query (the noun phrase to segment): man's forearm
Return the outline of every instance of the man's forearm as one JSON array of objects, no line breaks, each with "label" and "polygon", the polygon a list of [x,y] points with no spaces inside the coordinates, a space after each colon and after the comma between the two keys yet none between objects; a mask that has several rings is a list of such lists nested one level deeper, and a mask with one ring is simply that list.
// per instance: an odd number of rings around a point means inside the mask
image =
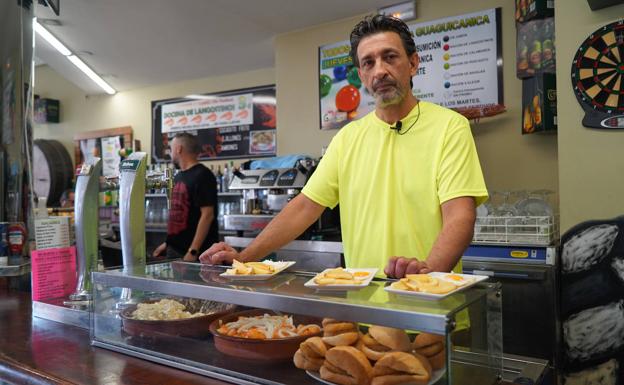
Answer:
[{"label": "man's forearm", "polygon": [[243,261],[256,261],[260,259],[298,237],[302,233],[321,215],[325,207],[318,204],[308,198],[304,194],[299,194],[296,198],[291,201],[267,226],[246,249],[241,252],[240,256]]},{"label": "man's forearm", "polygon": [[214,218],[214,215],[210,213],[206,214],[202,214],[199,219],[196,231],[192,242],[189,249],[199,250],[201,247],[208,233]]},{"label": "man's forearm", "polygon": [[432,271],[439,271],[448,272],[452,270],[459,261],[464,252],[469,245],[473,237],[475,218],[474,200],[470,197],[461,197],[451,202],[445,207],[443,207],[443,227],[434,244],[426,260],[428,268]]}]

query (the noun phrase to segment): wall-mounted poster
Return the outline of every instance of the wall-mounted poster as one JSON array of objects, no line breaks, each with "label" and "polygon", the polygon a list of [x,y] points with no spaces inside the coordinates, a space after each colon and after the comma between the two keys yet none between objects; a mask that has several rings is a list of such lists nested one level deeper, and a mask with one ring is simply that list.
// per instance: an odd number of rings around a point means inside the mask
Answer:
[{"label": "wall-mounted poster", "polygon": [[[481,108],[503,104],[503,96],[501,14],[500,7],[463,15],[410,25],[409,27],[413,34],[420,63],[417,73],[413,78],[413,93],[417,98],[455,109]],[[375,109],[375,101],[363,85],[349,55],[350,45],[349,40],[319,47],[319,75],[320,121],[321,129],[337,129]]]},{"label": "wall-mounted poster", "polygon": [[178,132],[188,132],[198,137],[201,147],[200,160],[227,159],[274,156],[276,152],[276,93],[273,85],[209,94],[195,95],[152,102],[152,153],[154,162],[171,162],[169,142]]}]

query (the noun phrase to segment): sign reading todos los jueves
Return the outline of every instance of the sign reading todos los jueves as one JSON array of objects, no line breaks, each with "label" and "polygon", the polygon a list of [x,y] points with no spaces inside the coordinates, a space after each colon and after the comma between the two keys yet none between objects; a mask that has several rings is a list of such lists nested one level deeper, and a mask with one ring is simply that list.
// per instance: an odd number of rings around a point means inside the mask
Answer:
[{"label": "sign reading todos los jueves", "polygon": [[[470,108],[494,105],[503,103],[502,81],[502,58],[500,16],[500,8],[497,8],[408,26],[413,34],[420,63],[416,74],[413,78],[413,93],[417,98],[451,108]],[[349,55],[350,45],[349,40],[319,47],[320,120],[322,129],[335,129],[363,116],[374,109],[375,101],[362,84],[355,67]]]}]

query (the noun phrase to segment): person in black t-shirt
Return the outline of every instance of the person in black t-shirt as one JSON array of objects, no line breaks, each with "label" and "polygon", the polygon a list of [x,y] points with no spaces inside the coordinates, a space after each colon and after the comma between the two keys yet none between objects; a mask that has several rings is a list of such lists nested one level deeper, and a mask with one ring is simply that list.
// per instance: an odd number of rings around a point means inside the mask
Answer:
[{"label": "person in black t-shirt", "polygon": [[171,144],[171,156],[175,167],[180,170],[175,177],[169,214],[167,240],[154,251],[153,256],[157,257],[166,252],[167,258],[178,258],[182,257],[184,261],[196,262],[198,256],[212,244],[218,242],[217,205],[217,185],[216,178],[210,170],[198,162],[200,147],[196,137],[187,133],[181,133],[176,135]]}]

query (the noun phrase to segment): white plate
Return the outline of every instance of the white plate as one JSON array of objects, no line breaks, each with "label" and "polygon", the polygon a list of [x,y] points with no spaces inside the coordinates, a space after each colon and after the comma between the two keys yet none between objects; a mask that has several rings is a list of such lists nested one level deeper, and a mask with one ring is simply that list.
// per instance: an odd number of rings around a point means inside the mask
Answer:
[{"label": "white plate", "polygon": [[518,211],[520,215],[535,216],[539,217],[542,216],[553,216],[553,210],[551,206],[545,200],[537,198],[528,198],[523,200],[516,203],[515,206]]},{"label": "white plate", "polygon": [[[427,385],[433,385],[442,378],[446,370],[444,368],[432,372],[431,378]],[[328,381],[321,378],[319,372],[307,371],[306,372],[309,376],[322,383],[329,385],[336,385],[335,383],[331,382]]]},{"label": "white plate", "polygon": [[[314,282],[316,276],[308,281],[304,284],[305,287],[312,288],[320,290],[346,290],[359,289],[368,286],[374,277],[378,270],[377,268],[346,268],[344,270],[350,273],[361,272],[365,271],[369,273],[366,279],[363,280],[362,284],[356,285],[347,285],[343,284],[329,285],[320,285]],[[327,269],[322,272],[329,270],[334,270],[332,269]]]},{"label": "white plate", "polygon": [[282,271],[295,264],[295,261],[278,261],[280,262],[272,261],[262,261],[263,263],[274,266],[276,270],[271,274],[244,275],[232,275],[225,272],[220,274],[219,276],[232,280],[266,280],[271,278],[278,274]]},{"label": "white plate", "polygon": [[443,294],[436,294],[402,290],[397,289],[387,286],[383,290],[393,293],[417,297],[422,299],[431,300],[437,300],[442,299],[450,295],[454,294],[489,278],[490,277],[482,275],[460,274],[452,273],[433,272],[427,274],[429,275],[458,285],[452,280],[447,280],[443,278],[449,274],[458,275],[471,281],[450,292]]}]

